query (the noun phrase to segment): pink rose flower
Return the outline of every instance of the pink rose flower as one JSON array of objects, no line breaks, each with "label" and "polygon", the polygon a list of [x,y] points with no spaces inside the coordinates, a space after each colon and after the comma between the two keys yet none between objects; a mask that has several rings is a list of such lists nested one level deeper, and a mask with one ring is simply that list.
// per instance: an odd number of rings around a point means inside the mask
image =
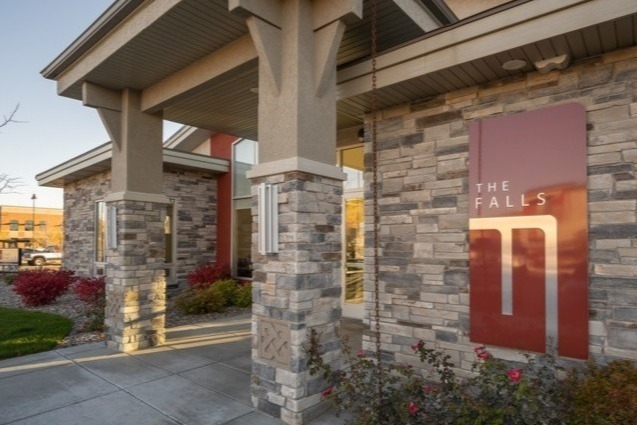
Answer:
[{"label": "pink rose flower", "polygon": [[411,414],[416,414],[419,410],[419,408],[414,404],[416,403],[410,402],[409,405],[409,410]]},{"label": "pink rose flower", "polygon": [[330,386],[321,393],[323,399],[329,396],[332,392],[334,388],[333,386]]},{"label": "pink rose flower", "polygon": [[427,385],[423,387],[423,392],[427,394],[429,394],[437,392],[437,388],[434,387],[429,385]]},{"label": "pink rose flower", "polygon": [[424,343],[421,339],[417,344],[413,344],[411,347],[413,351],[417,351],[421,350],[424,346]]},{"label": "pink rose flower", "polygon": [[484,345],[480,345],[473,350],[476,354],[477,358],[481,360],[485,360],[491,357],[491,355]]},{"label": "pink rose flower", "polygon": [[361,358],[365,356],[365,351],[362,349],[360,349],[357,354],[357,357],[360,358]]},{"label": "pink rose flower", "polygon": [[510,371],[509,369],[508,375],[509,379],[514,382],[519,382],[521,378],[522,372],[520,369],[511,369]]}]

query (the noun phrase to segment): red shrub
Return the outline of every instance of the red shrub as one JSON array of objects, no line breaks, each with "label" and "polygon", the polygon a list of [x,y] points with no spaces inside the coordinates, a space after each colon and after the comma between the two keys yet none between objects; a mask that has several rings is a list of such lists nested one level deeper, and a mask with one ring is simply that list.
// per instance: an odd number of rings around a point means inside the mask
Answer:
[{"label": "red shrub", "polygon": [[72,288],[74,294],[77,299],[91,307],[95,307],[97,308],[104,307],[105,301],[105,276],[98,277],[85,277],[79,278]]},{"label": "red shrub", "polygon": [[188,283],[193,290],[206,288],[211,285],[216,281],[226,279],[230,277],[230,272],[228,264],[218,263],[209,264],[200,266],[188,275]]},{"label": "red shrub", "polygon": [[38,306],[50,304],[56,300],[58,296],[66,292],[75,278],[73,270],[62,270],[56,271],[46,269],[37,271],[20,271],[13,283],[13,291],[21,297],[23,303],[28,306]]}]

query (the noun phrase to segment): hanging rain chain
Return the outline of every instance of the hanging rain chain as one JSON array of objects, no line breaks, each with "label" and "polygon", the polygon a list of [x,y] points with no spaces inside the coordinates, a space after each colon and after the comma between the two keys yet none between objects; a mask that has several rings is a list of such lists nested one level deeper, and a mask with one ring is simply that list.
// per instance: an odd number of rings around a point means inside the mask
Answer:
[{"label": "hanging rain chain", "polygon": [[379,412],[378,412],[380,423],[384,422],[382,405],[384,405],[383,386],[383,371],[381,345],[380,318],[380,309],[379,264],[379,226],[380,222],[378,192],[378,164],[377,141],[377,54],[378,50],[377,43],[377,0],[371,0],[371,57],[372,71],[371,76],[372,80],[371,103],[371,132],[372,154],[372,182],[373,204],[373,243],[374,271],[373,275],[374,287],[375,329],[375,341],[377,369],[377,385],[379,401]]}]

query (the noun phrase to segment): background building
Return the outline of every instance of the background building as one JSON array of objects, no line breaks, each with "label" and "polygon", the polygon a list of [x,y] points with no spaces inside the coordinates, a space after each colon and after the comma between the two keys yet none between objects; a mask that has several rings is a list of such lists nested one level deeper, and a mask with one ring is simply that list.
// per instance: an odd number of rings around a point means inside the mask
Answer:
[{"label": "background building", "polygon": [[29,207],[0,205],[0,241],[8,245],[16,244],[17,246],[22,248],[32,246],[36,248],[55,247],[62,249],[63,243],[63,210],[54,208]]}]

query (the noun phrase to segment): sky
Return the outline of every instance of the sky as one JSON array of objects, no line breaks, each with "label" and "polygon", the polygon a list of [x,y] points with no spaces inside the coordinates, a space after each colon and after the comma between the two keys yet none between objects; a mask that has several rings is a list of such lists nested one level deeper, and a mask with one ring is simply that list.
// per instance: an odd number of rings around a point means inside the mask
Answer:
[{"label": "sky", "polygon": [[[110,140],[95,109],[82,106],[81,101],[65,98],[57,95],[55,82],[41,77],[40,72],[52,61],[111,5],[112,0],[0,0],[0,116],[10,114],[16,104],[20,104],[16,117],[22,123],[12,123],[0,129],[0,172],[21,179],[23,184],[16,194],[0,194],[0,205],[32,206],[31,195],[36,194],[36,207],[62,208],[63,204],[63,189],[38,187],[34,176]],[[165,138],[179,127],[171,123],[165,126]]]}]

